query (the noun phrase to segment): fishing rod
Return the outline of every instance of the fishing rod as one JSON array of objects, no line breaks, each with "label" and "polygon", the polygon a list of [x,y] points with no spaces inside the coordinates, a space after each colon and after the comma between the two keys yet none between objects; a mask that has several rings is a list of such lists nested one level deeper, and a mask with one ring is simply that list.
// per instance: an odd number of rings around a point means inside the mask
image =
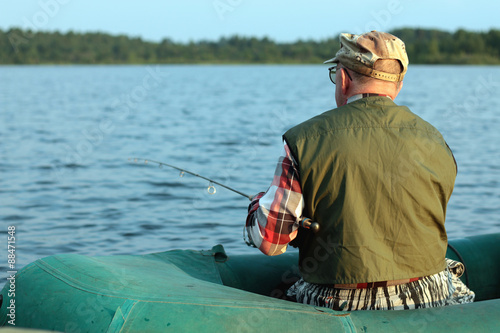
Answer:
[{"label": "fishing rod", "polygon": [[[156,164],[158,164],[160,168],[166,166],[180,171],[180,175],[181,177],[186,173],[203,179],[209,181],[209,185],[207,190],[209,194],[215,194],[216,190],[213,184],[216,184],[247,198],[251,201],[253,197],[235,189],[214,180],[182,168],[166,163],[149,159],[139,158],[132,158],[135,163],[140,160],[147,164],[150,162]],[[310,218],[303,218],[299,223],[300,226],[307,229],[311,229],[315,233],[319,231],[319,225],[317,222],[313,222]],[[129,161],[131,160],[129,157]]]},{"label": "fishing rod", "polygon": [[211,194],[215,194],[217,189],[211,184],[216,184],[247,198],[251,201],[253,197],[230,187],[221,183],[193,172],[166,163],[148,159],[140,158],[134,158],[134,162],[137,162],[139,160],[143,160],[146,165],[149,162],[157,164],[161,167],[166,166],[180,171],[181,172],[180,176],[182,177],[184,173],[187,173],[194,176],[201,178],[210,182],[207,191]]}]

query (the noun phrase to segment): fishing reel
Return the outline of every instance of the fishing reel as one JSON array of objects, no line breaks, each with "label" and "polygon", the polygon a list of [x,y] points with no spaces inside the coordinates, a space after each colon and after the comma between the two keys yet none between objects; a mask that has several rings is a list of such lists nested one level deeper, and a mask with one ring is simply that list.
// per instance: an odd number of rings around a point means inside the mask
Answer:
[{"label": "fishing reel", "polygon": [[305,218],[300,221],[300,226],[306,229],[309,229],[315,233],[316,233],[320,230],[320,226],[319,223],[315,222],[314,222],[309,218]]}]

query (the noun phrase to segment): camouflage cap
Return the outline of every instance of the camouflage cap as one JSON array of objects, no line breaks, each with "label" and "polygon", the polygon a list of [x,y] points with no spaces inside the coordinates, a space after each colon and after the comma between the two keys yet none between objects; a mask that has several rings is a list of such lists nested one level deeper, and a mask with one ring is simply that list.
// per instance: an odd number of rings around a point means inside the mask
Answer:
[{"label": "camouflage cap", "polygon": [[[388,33],[375,31],[360,35],[341,33],[340,38],[341,48],[332,59],[326,61],[323,63],[341,63],[346,67],[358,73],[378,79],[396,82],[402,81],[407,69],[409,61],[406,51],[404,42],[398,38]],[[399,74],[393,74],[380,71],[374,69],[375,62],[382,59],[391,59],[398,60],[401,64],[404,70]]]}]

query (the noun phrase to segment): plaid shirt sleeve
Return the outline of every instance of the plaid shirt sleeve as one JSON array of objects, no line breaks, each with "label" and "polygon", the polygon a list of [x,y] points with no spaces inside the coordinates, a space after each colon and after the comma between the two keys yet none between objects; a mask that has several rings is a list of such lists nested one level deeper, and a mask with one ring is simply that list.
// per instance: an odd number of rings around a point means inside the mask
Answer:
[{"label": "plaid shirt sleeve", "polygon": [[284,147],[284,151],[278,162],[272,183],[267,192],[261,192],[253,198],[250,205],[245,227],[248,235],[249,244],[259,248],[264,254],[272,256],[281,254],[285,252],[289,242],[293,240],[296,236],[304,204],[301,188],[295,163],[288,147],[285,142]]}]

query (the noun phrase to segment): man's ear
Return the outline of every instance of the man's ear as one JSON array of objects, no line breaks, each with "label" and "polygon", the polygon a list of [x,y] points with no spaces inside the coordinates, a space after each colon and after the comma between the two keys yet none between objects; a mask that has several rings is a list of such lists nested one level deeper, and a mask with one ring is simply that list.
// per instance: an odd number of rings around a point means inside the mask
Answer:
[{"label": "man's ear", "polygon": [[347,91],[348,91],[352,82],[351,81],[347,75],[346,70],[347,69],[342,68],[341,71],[341,76],[342,92],[344,96],[347,95]]},{"label": "man's ear", "polygon": [[394,100],[397,97],[403,86],[403,81],[399,81],[401,82],[396,82],[395,84],[394,95],[390,97]]},{"label": "man's ear", "polygon": [[403,86],[403,81],[402,81],[400,82],[399,82],[397,90],[397,93],[398,95],[401,90]]}]

